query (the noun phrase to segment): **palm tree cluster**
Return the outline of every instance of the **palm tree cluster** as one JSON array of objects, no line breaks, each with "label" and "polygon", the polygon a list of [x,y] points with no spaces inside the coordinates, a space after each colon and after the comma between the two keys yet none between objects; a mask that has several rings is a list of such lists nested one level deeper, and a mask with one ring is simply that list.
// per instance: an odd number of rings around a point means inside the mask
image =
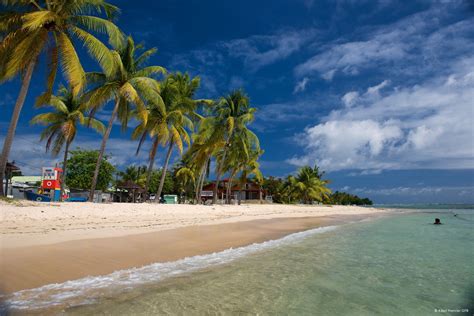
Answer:
[{"label": "palm tree cluster", "polygon": [[[217,186],[223,175],[228,174],[230,182],[235,181],[245,183],[250,175],[261,182],[258,160],[262,153],[258,138],[247,126],[254,120],[255,108],[251,107],[248,96],[241,90],[235,90],[217,100],[197,99],[196,94],[201,83],[198,77],[191,78],[187,73],[168,73],[162,66],[150,65],[150,59],[156,52],[156,48],[147,49],[141,44],[136,44],[131,36],[125,36],[114,21],[120,9],[104,0],[0,0],[0,83],[17,77],[21,77],[21,85],[0,158],[0,179],[3,179],[16,128],[34,71],[42,60],[47,60],[47,74],[45,92],[36,98],[35,107],[50,108],[50,112],[40,114],[33,118],[32,123],[46,125],[40,140],[46,140],[46,150],[57,156],[64,149],[63,173],[66,173],[68,152],[80,125],[92,128],[103,135],[92,180],[89,198],[93,199],[101,164],[114,123],[118,121],[124,132],[132,118],[140,123],[133,129],[132,138],[138,140],[137,155],[145,141],[151,140],[148,167],[139,170],[143,184],[148,192],[155,159],[160,145],[167,149],[156,195],[161,195],[170,159],[175,149],[183,159],[174,173],[184,186],[191,185],[196,193],[196,200],[200,201],[201,188],[208,177],[212,161],[217,178],[213,201],[217,202]],[[79,55],[79,45],[84,46],[91,57],[101,68],[101,72],[85,72]],[[113,103],[113,109],[106,125],[94,118],[109,102]],[[63,83],[54,95],[58,69],[62,70]],[[0,196],[4,187],[0,185]]]},{"label": "palm tree cluster", "polygon": [[297,175],[290,175],[284,179],[270,177],[263,180],[263,186],[272,196],[274,201],[280,203],[302,203],[306,204],[321,203],[330,203],[331,190],[327,187],[329,181],[323,179],[324,173],[319,170],[318,166],[313,167],[305,166],[299,169]]}]

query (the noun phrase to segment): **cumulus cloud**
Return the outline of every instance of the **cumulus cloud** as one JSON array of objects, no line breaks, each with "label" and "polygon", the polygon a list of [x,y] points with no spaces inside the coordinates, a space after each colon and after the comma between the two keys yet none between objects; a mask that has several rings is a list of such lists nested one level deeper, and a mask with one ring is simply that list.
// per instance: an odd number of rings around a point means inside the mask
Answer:
[{"label": "cumulus cloud", "polygon": [[388,80],[369,89],[362,96],[355,93],[343,95],[342,100],[346,107],[333,111],[319,123],[306,129],[304,133],[296,137],[306,150],[306,154],[294,157],[288,161],[295,165],[313,164],[316,160],[325,170],[360,169],[400,169],[423,168],[442,168],[447,169],[474,168],[474,127],[472,123],[474,92],[474,58],[465,58],[451,66],[449,75],[438,77],[413,86],[387,88]]}]

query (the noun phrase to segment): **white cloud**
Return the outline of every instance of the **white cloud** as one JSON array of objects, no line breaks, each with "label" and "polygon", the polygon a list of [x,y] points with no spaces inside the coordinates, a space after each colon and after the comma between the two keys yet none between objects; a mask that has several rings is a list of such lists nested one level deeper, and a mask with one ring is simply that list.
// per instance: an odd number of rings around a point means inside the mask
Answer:
[{"label": "white cloud", "polygon": [[298,51],[309,41],[315,37],[316,32],[311,29],[296,31],[282,31],[276,34],[270,35],[256,35],[246,38],[233,40],[221,43],[221,46],[225,48],[230,56],[235,57],[242,58],[245,64],[250,70],[255,71],[263,67],[284,59]]},{"label": "white cloud", "polygon": [[296,165],[313,164],[316,160],[325,170],[358,169],[391,169],[436,168],[445,169],[474,168],[474,127],[472,122],[474,115],[474,58],[466,58],[449,67],[450,74],[429,80],[423,83],[404,88],[397,87],[381,91],[381,87],[387,87],[388,81],[368,89],[366,93],[356,98],[345,95],[342,99],[345,104],[350,101],[351,106],[332,111],[322,122],[306,129],[304,133],[297,137],[306,150],[306,154],[294,157],[288,161]]},{"label": "white cloud", "polygon": [[378,95],[380,90],[381,90],[390,84],[390,82],[389,80],[385,80],[379,84],[375,86],[370,87],[368,88],[366,93],[369,95]]},{"label": "white cloud", "polygon": [[309,81],[309,78],[305,77],[300,81],[298,82],[297,83],[294,88],[293,92],[294,94],[305,91],[306,89],[306,87]]},{"label": "white cloud", "polygon": [[[418,73],[423,72],[429,72],[434,68],[443,67],[443,56],[453,56],[461,52],[468,53],[474,49],[472,39],[474,18],[468,19],[445,26],[441,26],[441,21],[445,20],[452,8],[458,6],[457,2],[433,5],[429,10],[418,13],[386,26],[380,27],[370,32],[362,32],[360,36],[355,35],[353,39],[339,39],[325,46],[318,46],[321,50],[312,57],[295,68],[296,76],[307,76],[314,73],[318,74],[325,80],[330,81],[337,75],[353,76],[359,74],[362,69],[378,68],[383,65],[389,67],[390,71],[394,72],[398,71]],[[423,55],[424,68],[417,63],[412,62],[420,59]]]},{"label": "white cloud", "polygon": [[341,98],[346,107],[350,107],[356,102],[359,97],[359,93],[356,91],[351,91],[347,93]]},{"label": "white cloud", "polygon": [[[53,166],[57,163],[62,163],[63,153],[59,153],[58,157],[54,157],[49,153],[45,153],[45,142],[40,143],[38,134],[17,134],[15,137],[9,159],[11,161],[16,161],[23,174],[28,175],[40,175],[42,167],[49,166]],[[113,164],[121,168],[130,164],[146,164],[148,157],[149,143],[146,142],[138,156],[135,155],[138,142],[129,139],[125,138],[110,138],[107,143],[106,154],[111,156],[109,161]],[[102,139],[100,136],[94,137],[90,137],[78,136],[72,145],[71,151],[79,147],[85,149],[98,150]],[[157,166],[160,158],[163,157],[157,156]],[[0,142],[3,143],[3,137],[0,137]]]}]

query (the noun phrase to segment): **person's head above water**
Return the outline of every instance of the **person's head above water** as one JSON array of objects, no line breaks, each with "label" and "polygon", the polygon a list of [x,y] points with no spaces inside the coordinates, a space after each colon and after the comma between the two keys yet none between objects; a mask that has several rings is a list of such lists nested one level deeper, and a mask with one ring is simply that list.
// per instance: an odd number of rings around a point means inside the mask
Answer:
[{"label": "person's head above water", "polygon": [[439,218],[435,218],[435,220],[434,224],[436,225],[440,225],[441,223],[440,219]]}]

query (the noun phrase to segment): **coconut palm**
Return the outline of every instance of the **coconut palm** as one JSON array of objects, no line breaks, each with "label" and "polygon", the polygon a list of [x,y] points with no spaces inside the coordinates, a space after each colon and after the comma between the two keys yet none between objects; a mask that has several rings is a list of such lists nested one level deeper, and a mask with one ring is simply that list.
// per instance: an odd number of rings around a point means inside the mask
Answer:
[{"label": "coconut palm", "polygon": [[[10,80],[18,75],[22,76],[21,86],[4,143],[0,160],[0,179],[4,178],[5,167],[10,151],[19,117],[28,91],[32,75],[40,55],[45,54],[48,58],[48,71],[46,92],[37,99],[37,104],[44,104],[50,100],[56,76],[58,65],[61,64],[64,77],[71,87],[73,93],[76,97],[85,86],[85,74],[75,47],[75,43],[84,44],[91,56],[96,60],[106,69],[110,69],[113,62],[108,47],[89,32],[108,34],[110,41],[115,42],[119,41],[122,35],[119,29],[110,21],[99,16],[104,11],[108,19],[119,10],[103,0],[83,0],[79,1],[61,0],[0,0],[1,11],[0,16],[0,36],[2,40],[0,44],[0,81]],[[0,185],[0,195],[4,190]]]},{"label": "coconut palm", "polygon": [[65,175],[67,171],[67,162],[69,150],[71,144],[76,137],[78,125],[89,126],[98,132],[104,133],[105,127],[101,122],[93,118],[86,116],[86,107],[79,97],[74,96],[73,92],[65,87],[61,87],[58,92],[58,96],[51,96],[50,100],[48,103],[52,110],[51,112],[43,113],[35,116],[30,123],[45,125],[46,127],[41,134],[40,139],[42,141],[46,139],[46,149],[47,153],[51,149],[52,155],[57,156],[64,146],[63,171],[61,181],[61,197],[63,196]]},{"label": "coconut palm", "polygon": [[[239,172],[248,173],[253,170],[256,172],[258,168],[258,159],[261,154],[259,142],[258,138],[252,131],[245,127],[245,128],[236,129],[233,133],[230,143],[231,144],[225,156],[225,161],[222,161],[222,171],[229,173],[227,192],[227,203],[231,203],[231,192],[232,182]],[[220,155],[225,155],[222,151],[218,153],[218,160]]]},{"label": "coconut palm", "polygon": [[94,113],[111,100],[114,100],[114,107],[108,123],[107,129],[103,137],[95,170],[93,177],[89,199],[92,200],[96,186],[100,165],[113,124],[116,118],[119,119],[123,129],[126,129],[132,108],[135,107],[135,114],[140,120],[146,124],[148,117],[148,113],[146,109],[146,104],[153,104],[164,113],[166,108],[160,95],[160,89],[158,81],[154,79],[157,75],[165,73],[165,68],[158,66],[144,66],[149,57],[156,53],[156,48],[149,49],[138,55],[138,52],[144,47],[135,44],[132,38],[128,37],[124,42],[117,46],[113,52],[114,61],[112,71],[101,73],[88,73],[89,80],[96,86],[92,90],[87,93],[88,103]]},{"label": "coconut palm", "polygon": [[176,183],[180,192],[180,204],[182,200],[181,197],[185,197],[187,189],[190,185],[193,186],[195,185],[195,171],[188,167],[184,165],[182,165],[175,170],[174,175]]},{"label": "coconut palm", "polygon": [[[226,157],[230,147],[236,144],[232,142],[234,133],[244,134],[248,132],[254,134],[248,130],[247,125],[252,122],[254,118],[255,108],[250,107],[248,96],[241,90],[235,90],[228,95],[220,99],[216,107],[216,117],[214,121],[215,124],[216,136],[222,137],[223,145],[219,155],[217,155],[216,180],[213,195],[213,203],[217,203],[217,191],[220,179],[225,170],[226,161]],[[240,142],[237,138],[234,139]]]},{"label": "coconut palm", "polygon": [[146,166],[142,166],[130,165],[123,171],[118,172],[118,176],[120,177],[120,182],[132,181],[137,184],[141,186],[143,185],[145,180],[144,176],[146,171]]},{"label": "coconut palm", "polygon": [[[240,178],[240,191],[246,186],[248,177],[253,174],[255,183],[259,184],[263,181],[263,177],[262,173],[260,169],[260,165],[258,161],[259,157],[263,154],[263,150],[252,150],[249,154],[246,159],[240,162],[239,167],[241,171]],[[241,192],[239,192],[238,202],[240,205],[241,197]],[[261,198],[262,193],[260,188],[260,196],[259,198],[261,202],[262,196]]]},{"label": "coconut palm", "polygon": [[183,150],[183,142],[190,146],[190,137],[187,131],[194,128],[193,121],[198,121],[201,117],[195,112],[198,104],[208,102],[205,100],[195,100],[193,98],[199,86],[200,80],[198,77],[191,79],[188,74],[183,74],[179,73],[170,74],[160,85],[160,94],[165,106],[164,112],[155,105],[151,103],[148,108],[148,119],[146,122],[142,120],[140,125],[136,127],[131,138],[137,138],[141,136],[137,152],[137,154],[147,135],[151,137],[153,141],[149,157],[149,163],[147,175],[146,190],[148,189],[157,149],[159,145],[167,145],[168,148],[157,194],[158,198],[161,195],[169,162],[174,146],[178,147],[179,153],[182,154]]},{"label": "coconut palm", "polygon": [[289,200],[293,200],[298,199],[302,201],[306,204],[311,203],[314,201],[322,202],[323,200],[328,199],[331,191],[328,187],[327,189],[328,180],[322,180],[321,177],[323,173],[321,173],[316,165],[313,169],[309,166],[304,166],[299,170],[297,175],[288,177],[285,190]]},{"label": "coconut palm", "polygon": [[167,139],[168,149],[162,171],[160,182],[156,196],[159,198],[154,200],[158,202],[161,195],[169,162],[174,146],[178,148],[179,154],[182,155],[183,151],[183,141],[190,147],[190,137],[187,131],[194,129],[193,119],[200,118],[195,112],[197,105],[201,100],[194,100],[193,98],[199,86],[200,80],[198,77],[191,79],[188,74],[175,73],[170,76],[171,84],[175,90],[175,95],[168,104],[163,120],[166,124],[168,131],[168,135]]}]

